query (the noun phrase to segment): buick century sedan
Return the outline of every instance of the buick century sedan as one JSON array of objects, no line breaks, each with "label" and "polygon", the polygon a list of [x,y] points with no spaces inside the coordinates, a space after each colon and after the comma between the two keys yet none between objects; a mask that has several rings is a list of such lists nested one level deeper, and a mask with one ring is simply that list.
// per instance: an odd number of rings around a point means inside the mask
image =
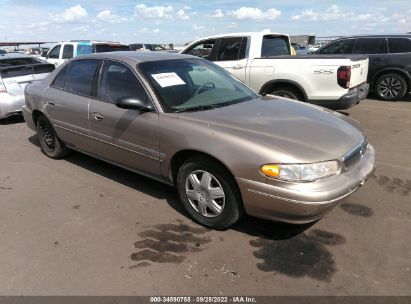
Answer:
[{"label": "buick century sedan", "polygon": [[176,187],[181,203],[194,220],[210,228],[223,229],[235,224],[244,213],[262,218],[293,223],[306,223],[320,219],[338,205],[342,199],[356,191],[373,171],[375,163],[375,152],[358,123],[336,112],[301,102],[273,96],[260,96],[226,71],[207,60],[187,55],[150,52],[117,52],[88,55],[70,60],[53,72],[44,80],[27,86],[25,92],[26,102],[23,112],[27,125],[38,133],[43,154],[55,159],[62,158],[71,150],[76,150]]}]

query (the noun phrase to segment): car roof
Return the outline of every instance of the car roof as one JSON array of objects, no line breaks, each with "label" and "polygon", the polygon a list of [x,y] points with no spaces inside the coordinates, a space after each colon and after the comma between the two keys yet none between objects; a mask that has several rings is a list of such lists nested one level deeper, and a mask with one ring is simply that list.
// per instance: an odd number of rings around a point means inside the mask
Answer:
[{"label": "car roof", "polygon": [[407,38],[411,38],[411,35],[409,34],[374,34],[372,35],[358,35],[342,37],[337,39],[338,40],[342,39],[355,38],[400,38],[398,37]]},{"label": "car roof", "polygon": [[199,59],[199,57],[188,55],[175,53],[163,52],[146,52],[124,51],[116,51],[118,52],[95,53],[76,57],[72,60],[96,59],[107,59],[120,60],[131,63],[136,63],[150,61],[169,60],[176,59],[191,58],[195,58]]}]

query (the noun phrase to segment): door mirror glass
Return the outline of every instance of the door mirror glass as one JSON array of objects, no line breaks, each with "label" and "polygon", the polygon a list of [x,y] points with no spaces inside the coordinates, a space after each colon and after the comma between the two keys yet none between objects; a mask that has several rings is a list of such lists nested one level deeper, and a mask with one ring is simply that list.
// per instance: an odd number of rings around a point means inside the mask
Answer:
[{"label": "door mirror glass", "polygon": [[129,97],[125,97],[123,98],[119,98],[116,102],[116,106],[123,109],[136,109],[142,111],[153,111],[153,107],[147,102],[137,98]]}]

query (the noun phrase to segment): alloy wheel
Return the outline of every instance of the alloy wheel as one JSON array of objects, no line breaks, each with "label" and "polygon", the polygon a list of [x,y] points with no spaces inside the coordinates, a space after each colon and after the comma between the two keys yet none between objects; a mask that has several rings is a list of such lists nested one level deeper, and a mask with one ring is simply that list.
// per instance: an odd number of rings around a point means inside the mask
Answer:
[{"label": "alloy wheel", "polygon": [[387,76],[380,81],[378,85],[378,92],[383,98],[390,99],[396,98],[401,92],[402,90],[402,85],[401,81],[397,78],[392,76]]}]

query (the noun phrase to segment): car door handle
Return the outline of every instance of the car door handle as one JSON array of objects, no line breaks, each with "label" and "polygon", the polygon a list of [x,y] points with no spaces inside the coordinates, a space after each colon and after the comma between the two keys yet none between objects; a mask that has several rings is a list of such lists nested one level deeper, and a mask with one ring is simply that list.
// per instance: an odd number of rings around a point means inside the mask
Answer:
[{"label": "car door handle", "polygon": [[382,58],[376,58],[373,60],[378,61],[383,61],[386,59]]},{"label": "car door handle", "polygon": [[235,70],[238,70],[244,68],[244,66],[240,65],[235,65],[237,66],[233,66],[234,71]]},{"label": "car door handle", "polygon": [[46,102],[48,105],[55,106],[55,103],[53,101],[49,100]]},{"label": "car door handle", "polygon": [[95,119],[95,120],[100,121],[104,119],[104,117],[101,113],[95,112],[90,115]]}]

